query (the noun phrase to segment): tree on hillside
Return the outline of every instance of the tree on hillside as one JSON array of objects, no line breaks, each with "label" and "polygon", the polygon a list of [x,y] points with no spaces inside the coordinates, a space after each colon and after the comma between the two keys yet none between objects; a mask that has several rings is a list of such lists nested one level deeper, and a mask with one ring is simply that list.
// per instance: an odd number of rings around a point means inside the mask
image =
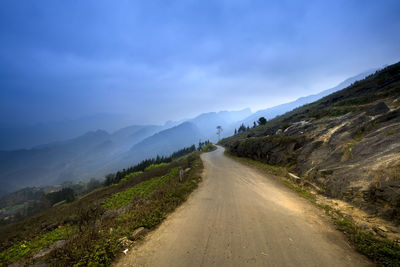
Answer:
[{"label": "tree on hillside", "polygon": [[86,191],[89,192],[93,191],[93,190],[98,188],[102,186],[102,185],[101,181],[98,180],[94,178],[91,178],[89,182],[86,185]]},{"label": "tree on hillside", "polygon": [[258,120],[258,124],[261,125],[265,125],[267,123],[267,119],[266,121],[265,117],[260,117]]},{"label": "tree on hillside", "polygon": [[112,173],[110,173],[106,175],[105,178],[104,185],[106,186],[110,185],[114,183],[116,183],[116,174]]},{"label": "tree on hillside", "polygon": [[237,133],[237,129],[235,127],[234,134],[235,136]]},{"label": "tree on hillside", "polygon": [[218,126],[216,127],[217,131],[218,138],[220,141],[220,136],[222,132],[223,131],[222,126]]},{"label": "tree on hillside", "polygon": [[238,130],[238,133],[244,133],[246,130],[246,125],[245,127],[243,123],[242,123]]},{"label": "tree on hillside", "polygon": [[49,200],[51,205],[64,200],[69,203],[75,200],[75,194],[72,188],[63,188],[61,190],[49,193],[44,196]]},{"label": "tree on hillside", "polygon": [[255,121],[253,123],[253,127],[254,129],[257,125]]},{"label": "tree on hillside", "polygon": [[[116,173],[111,173],[106,175],[104,183],[105,186],[118,183],[124,178],[128,175],[136,172],[143,171],[148,167],[154,164],[168,163],[178,158],[188,154],[196,150],[195,144],[192,146],[178,150],[179,151],[174,152],[169,156],[158,156],[155,158],[151,158],[145,159],[135,165],[123,170]],[[203,142],[200,141],[199,144],[201,146],[209,143],[209,141]]]}]

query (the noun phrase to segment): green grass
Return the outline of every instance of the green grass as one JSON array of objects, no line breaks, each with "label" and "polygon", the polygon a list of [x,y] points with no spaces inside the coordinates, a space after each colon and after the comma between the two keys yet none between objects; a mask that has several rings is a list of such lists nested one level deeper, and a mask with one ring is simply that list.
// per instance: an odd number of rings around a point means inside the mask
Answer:
[{"label": "green grass", "polygon": [[3,266],[3,263],[8,262],[14,262],[28,256],[32,255],[40,250],[48,247],[56,241],[58,240],[65,239],[74,232],[74,228],[69,226],[63,226],[40,236],[31,240],[19,242],[14,245],[8,249],[0,253],[0,266]]},{"label": "green grass", "polygon": [[[117,209],[125,206],[132,202],[136,198],[144,198],[148,196],[156,189],[166,183],[171,179],[175,177],[178,174],[179,168],[177,167],[171,170],[168,175],[160,177],[156,177],[149,180],[143,182],[137,185],[122,192],[117,193],[113,195],[104,203],[103,207],[107,209]],[[151,166],[156,166],[155,164]],[[157,164],[160,165],[162,164]]]},{"label": "green grass", "polygon": [[352,243],[359,252],[365,255],[371,259],[380,266],[400,266],[400,246],[391,241],[386,239],[379,239],[355,225],[353,221],[344,217],[344,216],[339,213],[335,216],[330,216],[333,218],[334,222],[338,229],[342,231]]},{"label": "green grass", "polygon": [[167,164],[169,163],[162,163],[158,164],[153,164],[149,166],[146,168],[145,167],[145,171],[149,171],[154,169],[161,168],[169,165]]}]

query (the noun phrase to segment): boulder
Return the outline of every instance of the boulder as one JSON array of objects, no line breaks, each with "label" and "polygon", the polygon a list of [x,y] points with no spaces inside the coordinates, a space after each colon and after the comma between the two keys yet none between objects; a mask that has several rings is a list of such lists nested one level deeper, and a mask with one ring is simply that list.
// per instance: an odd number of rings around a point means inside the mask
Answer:
[{"label": "boulder", "polygon": [[131,246],[133,242],[126,237],[123,237],[119,239],[119,241],[122,245],[123,247],[127,247]]},{"label": "boulder", "polygon": [[45,267],[50,266],[50,264],[44,261],[39,261],[41,262],[37,262],[33,264],[28,266],[29,267]]},{"label": "boulder", "polygon": [[366,114],[370,116],[374,116],[388,112],[390,110],[387,105],[383,102],[380,102],[374,106],[370,108],[366,111]]},{"label": "boulder", "polygon": [[289,172],[288,175],[289,173],[289,175],[292,179],[293,180],[297,183],[300,183],[301,182],[301,178],[294,174]]},{"label": "boulder", "polygon": [[22,267],[26,265],[21,261],[16,261],[18,262],[15,262],[11,264],[8,265],[8,267]]},{"label": "boulder", "polygon": [[66,224],[74,224],[78,222],[79,220],[80,219],[76,216],[67,216],[69,217],[65,218],[63,223]]},{"label": "boulder", "polygon": [[109,210],[105,211],[101,217],[102,220],[104,220],[116,217],[117,215],[118,217],[118,212],[114,210]]},{"label": "boulder", "polygon": [[33,257],[33,259],[37,259],[45,256],[52,252],[53,250],[58,249],[64,246],[67,242],[67,240],[59,240],[57,241],[56,241],[49,247],[41,250],[36,253]]},{"label": "boulder", "polygon": [[379,236],[384,238],[387,237],[387,234],[379,228],[374,227],[373,229],[378,236],[379,234]]},{"label": "boulder", "polygon": [[136,240],[146,232],[146,229],[144,227],[140,227],[136,229],[135,229],[133,233],[132,234],[130,239],[132,240]]}]

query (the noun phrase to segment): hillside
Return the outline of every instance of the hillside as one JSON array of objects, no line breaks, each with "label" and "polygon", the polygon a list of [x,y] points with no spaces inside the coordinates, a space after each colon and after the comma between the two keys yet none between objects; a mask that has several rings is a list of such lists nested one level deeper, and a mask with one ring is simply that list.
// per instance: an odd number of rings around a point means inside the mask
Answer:
[{"label": "hillside", "polygon": [[220,142],[233,154],[242,157],[246,157],[273,165],[286,167],[290,171],[295,173],[302,179],[302,183],[315,185],[318,190],[327,196],[344,200],[361,208],[373,215],[377,215],[400,223],[400,196],[399,191],[400,153],[400,63],[396,63],[342,90],[268,121],[267,125],[259,126],[243,133],[225,139]]},{"label": "hillside", "polygon": [[287,103],[282,104],[269,108],[257,111],[248,117],[244,119],[241,123],[247,126],[247,125],[252,126],[253,122],[257,122],[258,118],[263,117],[269,120],[274,118],[279,115],[281,115],[292,110],[301,106],[318,100],[330,94],[345,88],[349,86],[355,82],[361,80],[380,69],[373,69],[364,72],[349,78],[339,84],[333,88],[327,89],[317,94],[302,97],[294,101]]}]

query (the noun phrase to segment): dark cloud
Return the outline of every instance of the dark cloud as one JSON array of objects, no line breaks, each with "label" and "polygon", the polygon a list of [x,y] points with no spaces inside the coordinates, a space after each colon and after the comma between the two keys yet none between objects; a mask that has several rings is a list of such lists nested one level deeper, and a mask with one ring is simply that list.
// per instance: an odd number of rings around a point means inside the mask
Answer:
[{"label": "dark cloud", "polygon": [[400,4],[396,1],[305,1],[206,1],[55,1],[20,1],[4,0],[0,9],[0,122],[16,121],[31,122],[71,118],[97,113],[133,113],[140,122],[154,122],[183,117],[205,111],[248,107],[257,108],[266,107],[329,88],[348,77],[374,67],[397,62],[400,58]]}]

